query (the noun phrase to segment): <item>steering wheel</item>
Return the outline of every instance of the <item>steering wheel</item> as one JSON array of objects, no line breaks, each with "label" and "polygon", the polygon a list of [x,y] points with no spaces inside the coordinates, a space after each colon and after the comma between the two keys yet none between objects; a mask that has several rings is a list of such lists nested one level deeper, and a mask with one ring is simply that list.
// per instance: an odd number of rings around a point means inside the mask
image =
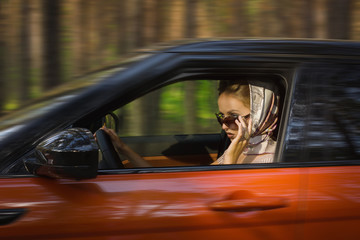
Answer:
[{"label": "steering wheel", "polygon": [[100,129],[96,131],[96,134],[97,142],[103,157],[101,161],[99,163],[99,169],[114,169],[125,168],[111,141],[110,137],[101,129]]}]

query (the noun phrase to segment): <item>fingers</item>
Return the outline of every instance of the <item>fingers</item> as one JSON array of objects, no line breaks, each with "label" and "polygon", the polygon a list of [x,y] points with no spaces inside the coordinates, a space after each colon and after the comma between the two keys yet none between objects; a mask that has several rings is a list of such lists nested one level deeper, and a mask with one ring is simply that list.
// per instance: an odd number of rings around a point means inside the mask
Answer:
[{"label": "fingers", "polygon": [[118,137],[116,133],[113,129],[107,128],[105,125],[100,128],[100,129],[104,131],[110,138],[112,141],[113,142],[117,141]]},{"label": "fingers", "polygon": [[248,140],[250,138],[251,126],[251,117],[248,124],[247,125],[243,117],[239,116],[237,120],[234,122],[237,124],[238,128],[238,135],[236,137],[237,140],[240,141]]}]

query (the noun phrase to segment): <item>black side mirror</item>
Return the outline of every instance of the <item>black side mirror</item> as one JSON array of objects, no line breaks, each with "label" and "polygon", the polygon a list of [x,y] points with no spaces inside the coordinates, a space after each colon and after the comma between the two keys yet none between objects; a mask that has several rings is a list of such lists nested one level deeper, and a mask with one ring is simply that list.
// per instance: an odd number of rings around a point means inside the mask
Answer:
[{"label": "black side mirror", "polygon": [[88,129],[80,128],[71,128],[51,136],[39,144],[36,148],[36,160],[29,160],[25,162],[26,169],[31,173],[37,175],[41,175],[53,178],[57,178],[76,179],[76,180],[94,178],[97,176],[98,164],[98,147],[92,133]]}]

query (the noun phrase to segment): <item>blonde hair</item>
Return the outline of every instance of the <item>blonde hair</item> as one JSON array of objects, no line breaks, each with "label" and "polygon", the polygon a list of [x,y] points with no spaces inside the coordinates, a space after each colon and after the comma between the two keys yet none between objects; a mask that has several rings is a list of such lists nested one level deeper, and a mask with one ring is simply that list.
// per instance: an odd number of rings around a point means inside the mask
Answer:
[{"label": "blonde hair", "polygon": [[225,81],[220,81],[218,90],[220,95],[223,93],[230,94],[238,98],[242,101],[245,106],[250,108],[250,90],[248,82],[244,80],[223,80]]}]

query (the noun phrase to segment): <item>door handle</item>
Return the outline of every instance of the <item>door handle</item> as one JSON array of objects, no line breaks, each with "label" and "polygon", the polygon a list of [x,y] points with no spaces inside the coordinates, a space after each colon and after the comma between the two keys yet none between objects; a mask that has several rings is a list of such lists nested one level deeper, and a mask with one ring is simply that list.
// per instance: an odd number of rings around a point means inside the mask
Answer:
[{"label": "door handle", "polygon": [[24,214],[26,213],[26,209],[22,208],[18,208],[14,209],[0,209],[0,226],[9,224],[13,222],[19,218]]},{"label": "door handle", "polygon": [[257,196],[247,191],[238,191],[231,194],[223,200],[221,200],[210,203],[209,207],[213,210],[218,211],[228,211],[239,212],[258,211],[282,208],[289,206],[289,200],[285,198],[280,197]]}]

